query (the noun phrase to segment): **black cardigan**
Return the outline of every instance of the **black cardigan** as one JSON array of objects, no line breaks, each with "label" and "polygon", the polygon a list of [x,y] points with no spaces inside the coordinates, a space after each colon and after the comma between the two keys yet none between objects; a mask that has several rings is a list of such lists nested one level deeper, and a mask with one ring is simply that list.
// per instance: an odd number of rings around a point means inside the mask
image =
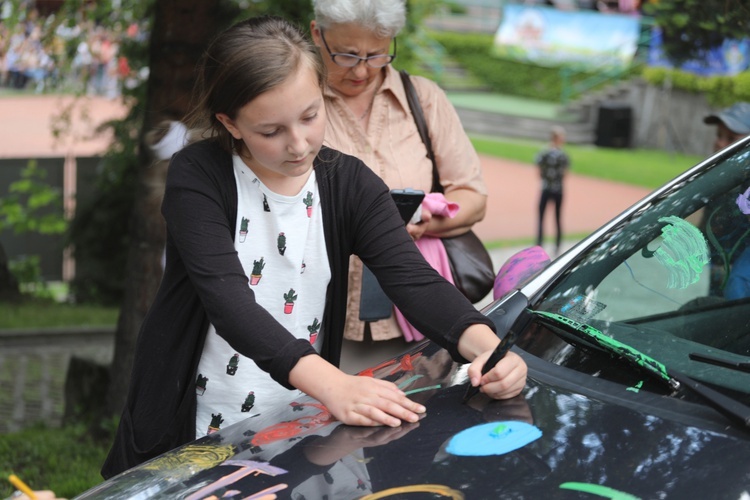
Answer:
[{"label": "black cardigan", "polygon": [[[101,472],[105,479],[195,438],[196,372],[209,322],[240,353],[251,358],[277,381],[289,389],[288,374],[302,356],[316,353],[308,341],[295,338],[256,302],[234,247],[237,195],[231,156],[210,139],[187,146],[171,159],[162,210],[167,224],[167,263],[162,282],[138,338],[127,400],[112,448]],[[450,352],[455,361],[466,362],[457,351],[458,338],[471,323],[495,326],[427,263],[406,231],[385,183],[357,158],[323,147],[314,164],[321,199],[325,240],[332,274],[322,323],[324,339],[321,356],[335,365],[339,364],[345,320],[349,256],[355,253],[370,267],[391,299],[418,330]]]}]

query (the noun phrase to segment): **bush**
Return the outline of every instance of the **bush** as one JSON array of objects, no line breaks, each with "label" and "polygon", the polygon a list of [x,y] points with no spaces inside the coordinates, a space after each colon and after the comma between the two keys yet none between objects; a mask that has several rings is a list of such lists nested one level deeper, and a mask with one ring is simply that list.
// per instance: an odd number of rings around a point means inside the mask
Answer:
[{"label": "bush", "polygon": [[653,85],[660,86],[670,80],[673,88],[685,91],[704,94],[709,104],[716,107],[724,107],[738,101],[750,101],[750,71],[746,71],[733,76],[703,76],[675,69],[660,67],[648,67],[643,70],[642,75],[647,82]]},{"label": "bush", "polygon": [[[562,67],[546,67],[513,60],[505,59],[492,55],[494,36],[490,34],[444,32],[431,32],[432,37],[443,46],[451,57],[474,76],[483,82],[489,90],[503,94],[549,101],[553,102],[560,101],[563,94],[565,83],[562,79]],[[568,68],[569,79],[568,86],[579,84],[596,76],[597,72]],[[629,74],[635,74],[639,70],[631,70]],[[594,88],[604,85],[604,84],[594,85]]]}]

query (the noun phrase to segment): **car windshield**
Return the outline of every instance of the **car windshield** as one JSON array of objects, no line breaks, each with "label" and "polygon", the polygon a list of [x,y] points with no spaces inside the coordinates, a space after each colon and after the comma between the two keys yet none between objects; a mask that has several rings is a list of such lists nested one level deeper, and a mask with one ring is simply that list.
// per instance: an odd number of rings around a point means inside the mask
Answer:
[{"label": "car windshield", "polygon": [[[632,347],[671,368],[721,390],[746,403],[750,400],[750,230],[750,142],[744,144],[685,174],[682,178],[659,192],[580,255],[558,280],[534,304],[534,309],[562,316],[590,326],[621,343]],[[574,356],[572,348],[556,353],[557,361],[564,365],[566,357]]]}]

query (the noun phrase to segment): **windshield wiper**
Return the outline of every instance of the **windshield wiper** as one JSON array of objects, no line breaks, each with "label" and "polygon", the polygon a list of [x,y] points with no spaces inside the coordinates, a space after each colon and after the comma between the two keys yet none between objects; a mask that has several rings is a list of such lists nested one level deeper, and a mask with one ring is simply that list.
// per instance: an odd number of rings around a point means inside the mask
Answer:
[{"label": "windshield wiper", "polygon": [[728,359],[723,357],[702,353],[690,353],[689,356],[691,360],[702,362],[730,369],[732,370],[750,373],[750,363]]},{"label": "windshield wiper", "polygon": [[620,356],[636,366],[664,381],[675,390],[685,387],[699,395],[718,411],[731,420],[746,428],[750,428],[750,407],[732,399],[717,391],[708,387],[681,373],[671,369],[667,369],[665,365],[632,347],[616,340],[604,334],[592,326],[578,322],[559,314],[542,311],[531,311],[543,321],[549,322],[578,338],[594,344],[607,352]]}]

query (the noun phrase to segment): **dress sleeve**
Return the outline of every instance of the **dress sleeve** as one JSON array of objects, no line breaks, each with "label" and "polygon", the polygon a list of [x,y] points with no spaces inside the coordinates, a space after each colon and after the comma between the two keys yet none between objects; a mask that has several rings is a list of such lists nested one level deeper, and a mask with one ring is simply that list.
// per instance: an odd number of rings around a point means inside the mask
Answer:
[{"label": "dress sleeve", "polygon": [[[167,226],[167,230],[175,245],[179,261],[185,268],[189,280],[196,290],[209,319],[221,336],[240,353],[252,359],[278,382],[289,388],[288,374],[300,357],[316,353],[309,342],[296,338],[276,321],[273,316],[257,303],[234,246],[234,221],[230,221],[227,208],[227,190],[235,190],[230,157],[222,152],[224,162],[197,148],[187,148],[173,157],[169,168],[162,210]],[[231,170],[223,176],[219,175],[223,167]]]}]

